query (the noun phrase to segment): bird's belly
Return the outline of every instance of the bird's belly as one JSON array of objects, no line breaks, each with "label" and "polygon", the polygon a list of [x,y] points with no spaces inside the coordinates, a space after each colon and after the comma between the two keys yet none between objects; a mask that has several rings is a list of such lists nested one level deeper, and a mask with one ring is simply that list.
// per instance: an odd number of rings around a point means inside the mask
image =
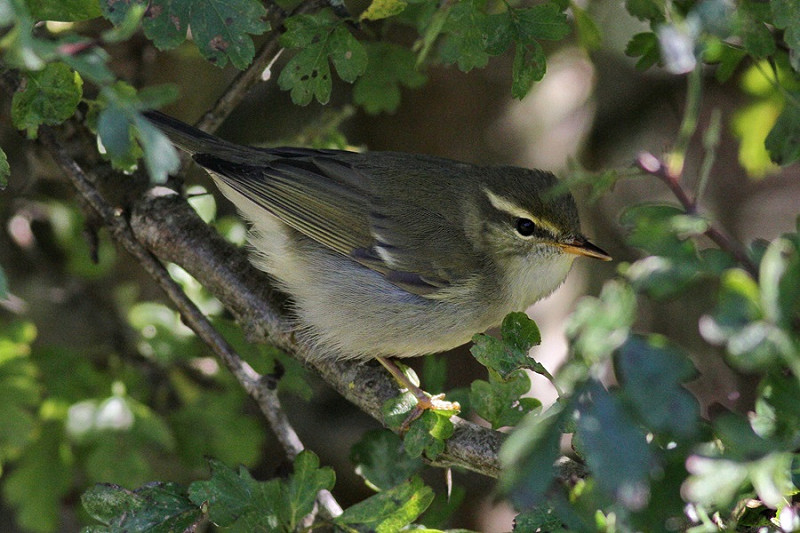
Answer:
[{"label": "bird's belly", "polygon": [[254,264],[274,276],[283,291],[291,295],[302,338],[339,358],[366,359],[378,356],[407,357],[443,351],[468,342],[472,336],[500,322],[503,313],[493,313],[484,305],[456,305],[440,299],[430,299],[410,293],[389,282],[380,274],[325,248],[314,241],[299,235],[281,223],[267,224],[263,221],[256,224],[250,240],[257,251],[253,258]]}]

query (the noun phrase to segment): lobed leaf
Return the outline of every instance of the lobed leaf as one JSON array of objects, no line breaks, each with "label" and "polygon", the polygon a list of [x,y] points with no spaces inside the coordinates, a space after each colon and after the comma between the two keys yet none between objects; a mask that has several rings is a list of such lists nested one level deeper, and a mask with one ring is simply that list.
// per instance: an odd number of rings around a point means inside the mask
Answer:
[{"label": "lobed leaf", "polygon": [[189,500],[185,487],[175,483],[150,483],[134,491],[127,490],[116,485],[108,484],[98,484],[83,493],[81,497],[82,504],[91,517],[103,523],[105,526],[91,526],[89,531],[98,532],[138,531],[152,533],[164,533],[190,530],[196,527],[203,517],[201,509]]},{"label": "lobed leaf", "polygon": [[355,83],[353,89],[353,99],[356,104],[361,106],[368,114],[377,114],[383,112],[393,113],[399,107],[401,96],[401,85],[411,88],[418,88],[427,81],[427,77],[416,68],[415,57],[411,50],[391,43],[380,42],[364,44],[368,58],[367,65],[363,75]]},{"label": "lobed leaf", "polygon": [[334,519],[334,523],[344,528],[373,531],[377,533],[387,533],[399,531],[414,521],[430,504],[434,497],[433,491],[429,487],[425,486],[420,478],[416,477],[409,481],[379,493],[348,508],[339,516]]},{"label": "lobed leaf", "polygon": [[688,358],[675,347],[668,344],[664,338],[656,336],[645,337],[631,336],[619,349],[615,359],[616,374],[622,385],[621,394],[649,430],[659,433],[666,433],[668,437],[685,439],[698,433],[700,422],[700,411],[698,402],[682,385],[696,376],[696,370]]},{"label": "lobed leaf", "polygon": [[423,463],[421,457],[410,457],[405,451],[402,439],[394,433],[388,430],[381,429],[367,432],[362,437],[351,449],[350,459],[355,465],[355,472],[364,479],[370,487],[377,491],[389,489],[403,482],[422,469]]},{"label": "lobed leaf", "polygon": [[598,382],[589,382],[579,394],[579,416],[577,424],[576,437],[580,442],[581,454],[589,467],[599,488],[620,504],[629,509],[635,511],[645,508],[650,502],[650,474],[653,470],[657,460],[648,445],[645,434],[623,405],[618,395],[608,392]]},{"label": "lobed leaf", "polygon": [[83,84],[81,77],[64,63],[48,63],[42,70],[26,72],[21,85],[21,89],[14,94],[12,101],[11,117],[15,127],[26,131],[28,138],[36,138],[39,125],[54,125],[59,124],[74,114],[83,94],[82,88]]},{"label": "lobed leaf", "polygon": [[794,92],[780,115],[764,141],[771,160],[775,163],[781,165],[788,165],[800,159],[800,108],[793,103],[800,97],[800,93]]},{"label": "lobed leaf", "polygon": [[471,384],[470,393],[470,403],[477,414],[490,423],[494,430],[505,426],[514,426],[528,413],[541,407],[541,402],[534,398],[522,398],[521,395],[527,393],[530,389],[530,380],[525,373],[517,371],[516,378],[508,381],[490,381],[476,380]]},{"label": "lobed leaf", "polygon": [[26,0],[26,3],[33,17],[39,20],[48,20],[70,22],[83,21],[92,19],[101,16],[102,12],[97,0]]},{"label": "lobed leaf", "polygon": [[499,484],[501,492],[513,502],[518,509],[525,509],[540,505],[555,476],[554,464],[559,455],[561,438],[564,428],[574,413],[571,401],[557,403],[544,413],[530,415],[522,421],[502,446],[499,456],[503,469]]},{"label": "lobed leaf", "polygon": [[507,314],[501,325],[502,341],[485,334],[479,334],[473,337],[473,345],[469,350],[481,364],[496,372],[504,379],[517,370],[526,368],[541,373],[546,373],[541,365],[529,356],[530,349],[541,342],[541,336],[537,326],[525,313],[519,312]]},{"label": "lobed leaf", "polygon": [[338,20],[331,21],[327,11],[311,15],[303,14],[288,18],[286,24],[287,31],[280,38],[281,44],[288,48],[302,48],[282,70],[278,80],[279,88],[290,91],[293,102],[299,105],[308,105],[313,98],[323,105],[330,99],[332,84],[329,60],[333,64],[342,80],[353,83],[367,68],[367,53],[364,47]]},{"label": "lobed leaf", "polygon": [[31,445],[27,446],[15,462],[15,468],[5,476],[4,497],[8,504],[16,510],[16,521],[23,528],[36,531],[54,531],[58,525],[63,497],[69,492],[72,483],[74,458],[64,446],[63,424],[59,421],[48,421],[39,428],[38,437]]},{"label": "lobed leaf", "polygon": [[190,0],[133,0],[129,2],[121,2],[114,0],[102,0],[103,15],[117,26],[124,22],[129,10],[141,6],[148,7],[143,23],[145,35],[161,50],[174,48],[185,41],[188,30],[192,33],[193,40],[203,56],[210,62],[222,68],[229,61],[241,71],[250,64],[256,51],[250,35],[259,35],[271,29],[265,19],[266,10],[258,0],[208,0],[204,2],[194,2]]},{"label": "lobed leaf", "polygon": [[454,427],[450,417],[455,413],[445,412],[429,409],[424,412],[420,417],[411,424],[403,440],[406,453],[411,457],[419,457],[424,454],[429,459],[433,460],[445,450],[445,441],[453,435]]}]

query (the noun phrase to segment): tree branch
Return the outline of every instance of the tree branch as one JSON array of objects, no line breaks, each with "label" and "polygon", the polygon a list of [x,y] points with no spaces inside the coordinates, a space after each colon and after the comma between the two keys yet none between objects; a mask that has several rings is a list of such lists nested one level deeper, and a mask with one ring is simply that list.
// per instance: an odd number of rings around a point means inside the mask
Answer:
[{"label": "tree branch", "polygon": [[[687,214],[697,214],[698,206],[696,202],[683,187],[679,176],[673,175],[666,164],[654,155],[648,152],[642,152],[637,158],[636,163],[639,168],[664,182],[680,203]],[[734,240],[720,229],[709,222],[708,228],[703,233],[721,249],[731,254],[754,279],[758,279],[758,268],[739,243]]]},{"label": "tree branch", "polygon": [[[41,143],[46,147],[83,198],[97,213],[116,241],[126,249],[158,284],[178,309],[185,322],[198,336],[220,358],[250,396],[255,399],[290,459],[294,458],[305,448],[281,408],[274,384],[266,380],[241,359],[232,347],[213,327],[204,315],[185,294],[178,284],[171,278],[161,262],[148,251],[135,236],[121,210],[110,205],[102,196],[80,166],[68,155],[51,129],[42,128],[39,134]],[[317,498],[328,517],[335,517],[342,513],[342,509],[327,490]],[[177,194],[161,186],[150,191],[175,195]]]}]

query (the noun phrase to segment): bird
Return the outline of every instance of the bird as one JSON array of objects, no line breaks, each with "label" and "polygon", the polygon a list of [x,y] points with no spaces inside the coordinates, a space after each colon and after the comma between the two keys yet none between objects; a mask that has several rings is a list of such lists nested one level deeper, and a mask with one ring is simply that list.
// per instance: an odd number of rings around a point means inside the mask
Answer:
[{"label": "bird", "polygon": [[144,115],[211,176],[218,187],[250,224],[251,263],[271,276],[289,297],[298,335],[316,347],[313,357],[362,360],[404,358],[445,351],[469,342],[473,335],[498,325],[508,313],[523,310],[551,293],[563,283],[576,257],[582,256],[607,261],[612,257],[581,234],[577,207],[571,193],[552,194],[558,180],[552,172],[502,165],[477,165],[429,155],[384,151],[354,151],[289,147],[261,148],[236,144],[214,136],[158,111],[147,111]]}]

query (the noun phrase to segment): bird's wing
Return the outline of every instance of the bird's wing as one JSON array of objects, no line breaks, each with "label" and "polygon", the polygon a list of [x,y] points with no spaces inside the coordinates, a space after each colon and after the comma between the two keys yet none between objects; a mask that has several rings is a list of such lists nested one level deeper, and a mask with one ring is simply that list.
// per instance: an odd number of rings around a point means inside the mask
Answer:
[{"label": "bird's wing", "polygon": [[[438,291],[467,276],[474,266],[474,258],[463,236],[463,224],[457,216],[460,208],[444,202],[448,209],[439,209],[442,202],[415,194],[414,187],[422,186],[421,180],[436,180],[437,176],[427,176],[425,167],[408,170],[413,174],[410,180],[400,179],[380,166],[373,174],[374,166],[354,164],[362,156],[348,152],[293,148],[264,150],[257,164],[238,163],[209,154],[195,154],[195,160],[231,188],[265,209],[297,231],[383,275],[393,284],[415,294],[435,298]],[[401,154],[407,161],[390,161],[390,168],[419,164],[418,158]],[[263,156],[266,152],[273,156],[269,161]],[[438,167],[431,167],[428,172],[436,172]]]},{"label": "bird's wing", "polygon": [[[261,161],[257,164],[236,163],[210,154],[196,154],[195,160],[226,185],[269,212],[294,229],[333,250],[344,255],[350,255],[352,250],[369,245],[372,240],[367,214],[367,200],[358,178],[347,165],[338,163],[331,157],[309,157],[277,157],[270,161]],[[308,154],[317,154],[317,151],[308,150]],[[292,148],[294,154],[301,150]]]}]

